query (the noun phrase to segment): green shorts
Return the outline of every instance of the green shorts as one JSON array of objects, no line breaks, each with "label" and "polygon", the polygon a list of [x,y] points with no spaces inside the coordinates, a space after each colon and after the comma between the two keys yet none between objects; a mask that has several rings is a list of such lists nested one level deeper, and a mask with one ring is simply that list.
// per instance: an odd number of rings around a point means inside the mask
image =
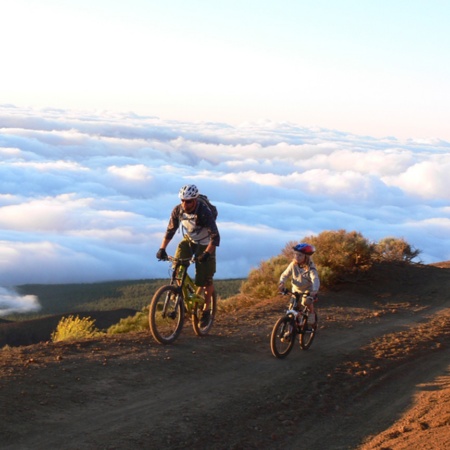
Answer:
[{"label": "green shorts", "polygon": [[[198,262],[195,263],[195,279],[194,281],[197,286],[208,286],[212,284],[214,275],[216,271],[216,258],[214,253],[207,261],[202,263]],[[191,258],[194,254],[197,256],[201,255],[207,247],[207,245],[196,244],[185,237],[179,244],[175,253],[175,258]]]}]

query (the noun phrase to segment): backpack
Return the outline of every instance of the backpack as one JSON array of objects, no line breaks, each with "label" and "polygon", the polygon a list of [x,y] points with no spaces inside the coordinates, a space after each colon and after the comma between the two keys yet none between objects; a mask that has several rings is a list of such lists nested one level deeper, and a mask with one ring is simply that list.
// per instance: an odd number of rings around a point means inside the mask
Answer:
[{"label": "backpack", "polygon": [[216,220],[218,216],[218,212],[217,207],[212,204],[206,195],[200,194],[199,194],[197,198],[200,202],[204,203],[208,207],[212,214],[215,220]]}]

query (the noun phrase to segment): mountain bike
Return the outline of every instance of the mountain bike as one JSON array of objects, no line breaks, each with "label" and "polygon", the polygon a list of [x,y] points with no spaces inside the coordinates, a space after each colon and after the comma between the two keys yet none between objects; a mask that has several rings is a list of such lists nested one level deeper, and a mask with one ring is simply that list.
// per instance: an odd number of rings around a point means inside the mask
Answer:
[{"label": "mountain bike", "polygon": [[200,289],[194,283],[192,279],[187,272],[189,265],[196,260],[193,258],[182,259],[169,256],[166,260],[172,262],[170,284],[160,287],[155,293],[151,301],[149,309],[149,320],[150,330],[155,340],[162,344],[169,344],[174,342],[179,336],[182,330],[186,316],[191,319],[192,324],[194,331],[197,336],[203,336],[207,335],[213,324],[217,308],[217,295],[214,291],[209,308],[209,321],[203,326],[201,322],[205,301],[204,296],[198,293]]},{"label": "mountain bike", "polygon": [[[316,310],[316,322],[312,325],[308,323],[309,312],[307,306],[302,306],[300,296],[293,294],[291,298],[287,309],[284,315],[278,319],[274,326],[271,334],[270,343],[271,350],[273,355],[278,358],[284,358],[289,354],[293,347],[297,335],[299,335],[299,343],[302,350],[306,350],[311,346],[317,331],[318,323],[318,316]],[[288,291],[284,291],[280,294],[287,295]],[[308,296],[310,292],[306,292],[302,296]]]}]

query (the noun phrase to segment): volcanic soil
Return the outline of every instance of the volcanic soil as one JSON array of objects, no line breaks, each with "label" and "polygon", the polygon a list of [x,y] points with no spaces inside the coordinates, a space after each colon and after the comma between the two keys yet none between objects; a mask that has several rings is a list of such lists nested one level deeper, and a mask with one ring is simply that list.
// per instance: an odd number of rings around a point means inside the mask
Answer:
[{"label": "volcanic soil", "polygon": [[0,373],[0,449],[92,449],[308,449],[450,449],[450,267],[444,263],[440,267],[425,265],[386,265],[376,268],[367,280],[342,286],[339,291],[321,292],[318,306],[320,328],[310,349],[303,352],[297,344],[287,359],[279,360],[270,353],[269,339],[272,327],[286,306],[286,298],[275,298],[227,312],[220,311],[210,336],[197,338],[188,323],[177,342],[168,346],[159,345],[145,332],[101,337],[97,339],[58,343],[45,342],[21,347],[5,347],[1,350]]}]

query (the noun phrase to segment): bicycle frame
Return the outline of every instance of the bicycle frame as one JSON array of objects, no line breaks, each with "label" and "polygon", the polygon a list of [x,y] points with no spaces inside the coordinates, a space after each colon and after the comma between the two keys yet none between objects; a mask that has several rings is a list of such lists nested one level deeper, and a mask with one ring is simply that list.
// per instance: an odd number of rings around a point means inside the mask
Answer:
[{"label": "bicycle frame", "polygon": [[288,308],[285,313],[286,316],[294,318],[295,322],[297,323],[299,319],[299,317],[302,313],[302,311],[299,311],[297,308],[297,300],[295,300],[295,303],[292,301],[289,302]]},{"label": "bicycle frame", "polygon": [[[294,318],[298,330],[296,331],[300,334],[302,332],[300,328],[303,323],[309,316],[309,310],[307,306],[302,305],[299,297],[292,297],[292,298],[284,315]],[[300,301],[300,308],[297,306]]]},{"label": "bicycle frame", "polygon": [[183,298],[186,312],[190,315],[194,312],[196,303],[202,309],[205,303],[205,299],[196,292],[198,288],[187,272],[187,269],[193,260],[189,258],[187,259],[182,259],[170,257],[170,260],[175,263],[172,269],[171,284],[177,287]]}]

